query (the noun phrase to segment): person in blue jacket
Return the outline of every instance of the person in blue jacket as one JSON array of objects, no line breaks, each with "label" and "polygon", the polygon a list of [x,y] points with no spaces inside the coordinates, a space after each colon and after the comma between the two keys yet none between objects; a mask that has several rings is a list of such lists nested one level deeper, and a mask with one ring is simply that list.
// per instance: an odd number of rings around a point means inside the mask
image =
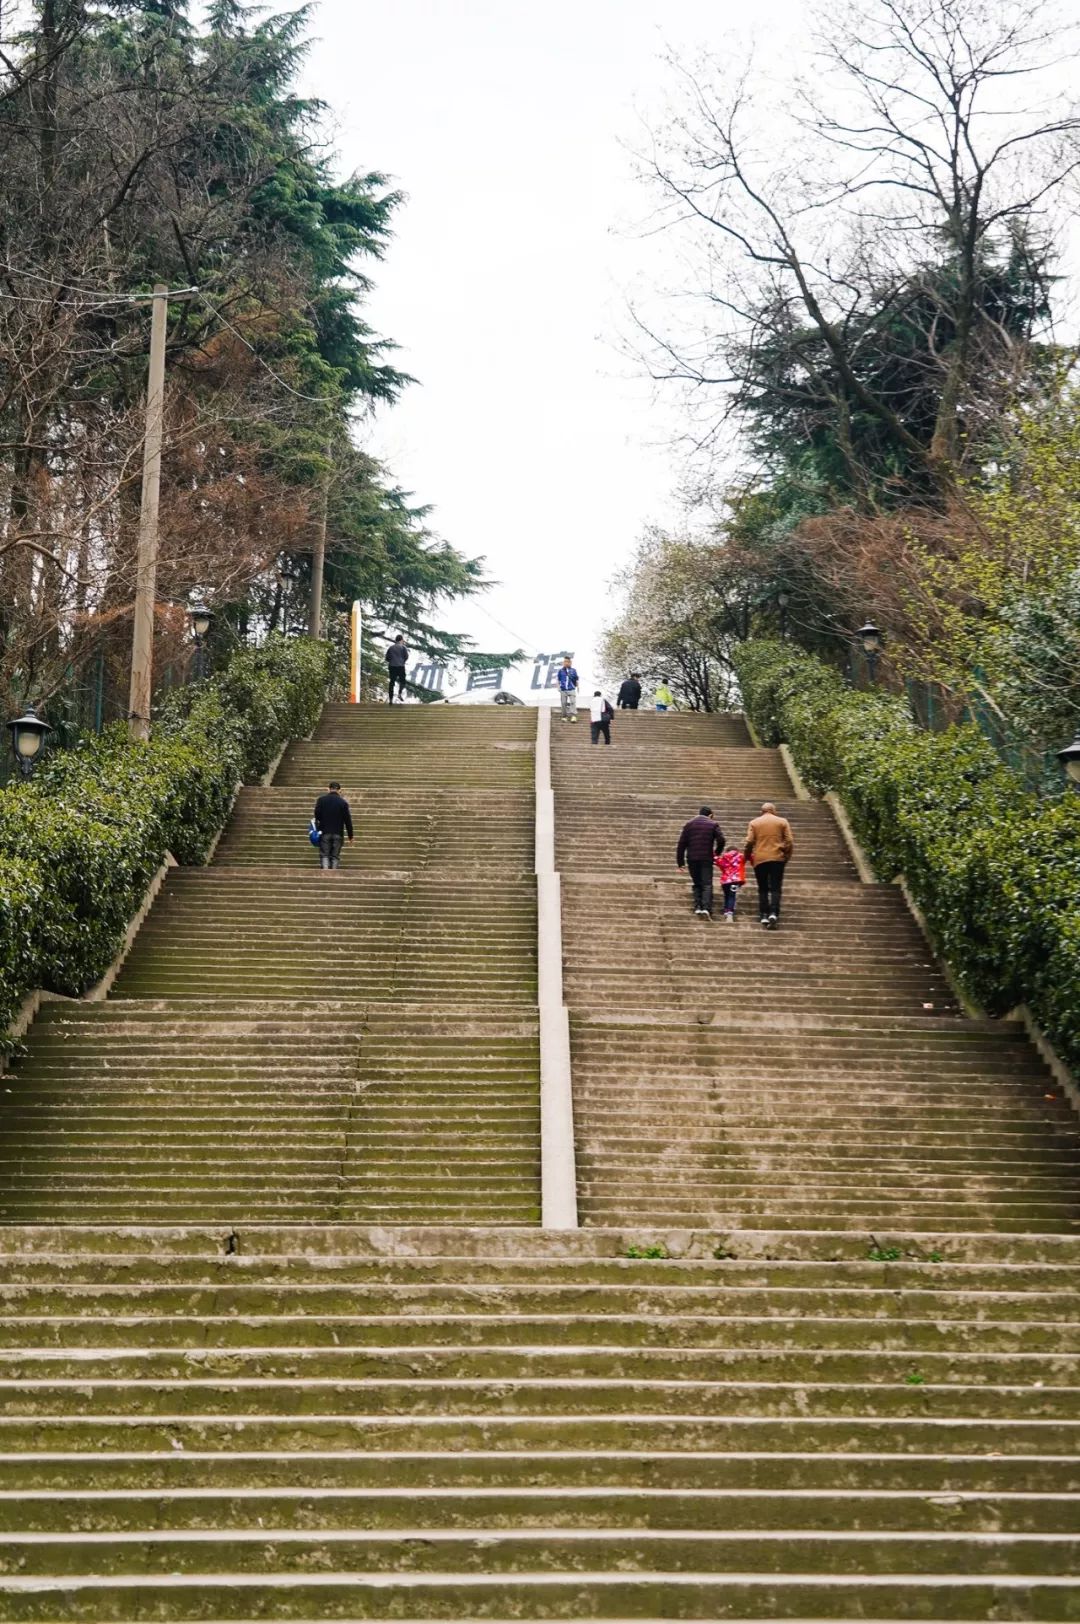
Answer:
[{"label": "person in blue jacket", "polygon": [[576,694],[579,683],[579,675],[574,667],[570,656],[566,656],[558,672],[558,680],[562,717],[563,721],[577,722]]}]

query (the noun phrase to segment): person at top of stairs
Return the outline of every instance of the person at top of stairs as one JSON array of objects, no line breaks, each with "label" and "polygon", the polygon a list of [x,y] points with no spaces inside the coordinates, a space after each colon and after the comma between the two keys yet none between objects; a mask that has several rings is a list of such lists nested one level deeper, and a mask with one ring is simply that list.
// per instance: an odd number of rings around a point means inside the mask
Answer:
[{"label": "person at top of stairs", "polygon": [[567,655],[558,671],[558,682],[562,715],[564,721],[577,722],[576,694],[579,683],[579,675],[573,665],[571,656]]},{"label": "person at top of stairs", "polygon": [[724,835],[719,825],[712,817],[711,807],[703,804],[697,816],[686,823],[679,837],[676,856],[679,869],[689,866],[693,890],[692,910],[696,916],[712,917],[713,872],[713,856],[724,848]]},{"label": "person at top of stairs", "polygon": [[655,691],[655,709],[659,712],[665,712],[670,708],[674,708],[675,703],[674,694],[669,686],[666,678],[662,678]]},{"label": "person at top of stairs", "polygon": [[629,677],[622,682],[618,695],[618,705],[620,709],[637,710],[641,699],[642,689],[639,674],[633,671]]},{"label": "person at top of stairs", "polygon": [[340,869],[340,857],[344,837],[352,844],[354,833],[349,803],[340,793],[340,782],[332,780],[327,791],[318,797],[314,810],[314,822],[319,835],[320,866],[323,870]]},{"label": "person at top of stairs", "polygon": [[764,802],[760,816],[750,821],[743,853],[753,864],[759,892],[759,918],[762,925],[769,930],[778,928],[785,868],[793,853],[793,834],[789,821],[778,814],[774,802]]},{"label": "person at top of stairs", "polygon": [[386,660],[389,678],[389,703],[393,704],[395,687],[397,687],[399,702],[403,703],[405,698],[406,668],[410,653],[402,634],[397,634],[394,643],[386,650]]}]

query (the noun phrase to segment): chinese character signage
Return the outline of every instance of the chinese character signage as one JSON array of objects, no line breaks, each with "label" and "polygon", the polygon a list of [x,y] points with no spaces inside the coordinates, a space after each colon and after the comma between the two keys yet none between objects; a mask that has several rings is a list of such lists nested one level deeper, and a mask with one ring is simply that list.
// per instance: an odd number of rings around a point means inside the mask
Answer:
[{"label": "chinese character signage", "polygon": [[564,658],[573,656],[570,650],[561,650],[551,654],[538,654],[534,656],[531,684],[532,691],[557,688],[557,674]]},{"label": "chinese character signage", "polygon": [[466,683],[466,691],[485,690],[500,690],[503,685],[503,678],[506,673],[504,669],[494,668],[469,670]]},{"label": "chinese character signage", "polygon": [[[558,672],[565,657],[575,658],[573,650],[557,649],[550,653],[538,652],[528,660],[513,666],[496,666],[473,669],[457,663],[447,664],[432,658],[417,657],[407,671],[410,689],[419,690],[432,697],[461,701],[467,696],[477,704],[492,698],[499,692],[509,692],[528,705],[546,705],[555,701],[558,691]],[[588,680],[582,675],[581,690],[585,690]]]},{"label": "chinese character signage", "polygon": [[448,667],[431,661],[426,663],[418,661],[412,667],[409,673],[408,681],[412,686],[423,689],[429,692],[442,694],[452,691],[445,686],[448,675]]}]

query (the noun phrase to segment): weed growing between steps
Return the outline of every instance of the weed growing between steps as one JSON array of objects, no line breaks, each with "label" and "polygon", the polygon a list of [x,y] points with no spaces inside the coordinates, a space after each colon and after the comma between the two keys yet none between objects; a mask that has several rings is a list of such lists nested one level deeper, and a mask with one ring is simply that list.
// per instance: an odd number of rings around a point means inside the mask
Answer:
[{"label": "weed growing between steps", "polygon": [[152,878],[169,851],[182,863],[200,863],[226,815],[237,783],[261,777],[285,741],[310,731],[325,700],[331,654],[330,646],[305,639],[273,638],[260,649],[242,649],[217,676],[176,693],[164,708],[148,744],[132,744],[123,728],[113,728],[45,761],[32,781],[13,783],[0,792],[0,1032],[8,1025],[22,997],[35,987],[78,996],[107,970]]},{"label": "weed growing between steps", "polygon": [[734,656],[746,709],[765,745],[787,742],[800,772],[815,791],[836,790],[879,875],[886,880],[902,874],[957,978],[976,1001],[998,1016],[1024,1003],[1071,1064],[1080,1067],[1080,795],[1068,791],[1057,800],[1041,800],[1024,788],[974,726],[958,726],[936,735],[919,729],[902,701],[888,694],[853,692],[838,673],[813,656],[788,644],[759,641],[745,643]]}]

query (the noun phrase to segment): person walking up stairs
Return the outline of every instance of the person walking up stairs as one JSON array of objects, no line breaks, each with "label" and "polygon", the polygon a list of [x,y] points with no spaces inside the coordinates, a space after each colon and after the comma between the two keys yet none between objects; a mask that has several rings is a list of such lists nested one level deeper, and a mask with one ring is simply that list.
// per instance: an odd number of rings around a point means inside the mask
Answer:
[{"label": "person walking up stairs", "polygon": [[688,865],[692,884],[692,912],[699,917],[711,918],[714,876],[714,857],[723,850],[724,836],[719,824],[713,819],[711,807],[703,804],[697,816],[685,823],[678,840],[676,854],[676,865],[682,872]]},{"label": "person walking up stairs", "polygon": [[342,795],[340,781],[331,780],[327,792],[319,796],[315,804],[312,822],[319,836],[320,866],[323,870],[339,869],[343,840],[353,843],[354,833],[349,803]]},{"label": "person walking up stairs", "polygon": [[793,854],[794,840],[790,822],[778,814],[774,803],[766,800],[761,809],[761,815],[751,821],[748,827],[744,855],[753,864],[759,899],[759,921],[764,928],[775,931],[779,925],[784,874]]}]

